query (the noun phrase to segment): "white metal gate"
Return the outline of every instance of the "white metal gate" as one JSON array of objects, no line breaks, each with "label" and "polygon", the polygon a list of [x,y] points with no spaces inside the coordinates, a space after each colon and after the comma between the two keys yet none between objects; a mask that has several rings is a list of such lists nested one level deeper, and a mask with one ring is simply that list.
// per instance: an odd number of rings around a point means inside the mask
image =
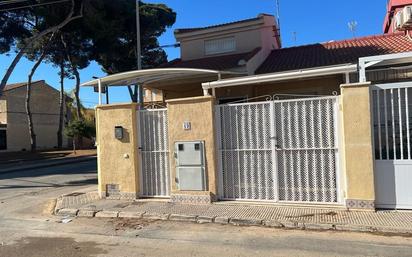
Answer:
[{"label": "white metal gate", "polygon": [[168,130],[167,109],[150,109],[138,111],[138,132],[140,136],[140,151],[141,175],[140,180],[141,196],[146,197],[168,197],[170,194],[170,183],[169,160]]},{"label": "white metal gate", "polygon": [[219,195],[220,199],[259,200],[290,202],[336,203],[340,201],[338,194],[338,185],[337,108],[337,97],[320,97],[304,99],[272,101],[253,103],[218,105],[216,109],[216,123],[218,127],[219,167]]},{"label": "white metal gate", "polygon": [[375,159],[375,182],[376,204],[377,208],[389,208],[412,209],[412,141],[411,137],[412,133],[412,83],[399,83],[393,84],[375,85],[372,90],[374,139]]}]

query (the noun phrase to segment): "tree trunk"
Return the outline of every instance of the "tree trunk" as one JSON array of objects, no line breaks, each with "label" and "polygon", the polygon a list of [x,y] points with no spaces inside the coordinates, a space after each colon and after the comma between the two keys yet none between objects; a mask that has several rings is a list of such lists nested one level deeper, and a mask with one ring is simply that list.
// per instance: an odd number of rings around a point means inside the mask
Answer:
[{"label": "tree trunk", "polygon": [[52,41],[56,33],[57,32],[54,32],[49,39],[41,54],[39,58],[34,65],[28,77],[28,80],[26,88],[26,95],[25,104],[26,112],[28,123],[29,132],[31,148],[31,151],[35,151],[37,146],[36,137],[34,130],[34,128],[31,110],[30,105],[31,91],[32,79],[35,72],[43,60]]},{"label": "tree trunk", "polygon": [[76,137],[74,136],[72,140],[73,148],[73,153],[76,154]]},{"label": "tree trunk", "polygon": [[24,53],[27,48],[31,47],[33,43],[50,33],[54,33],[56,32],[65,26],[72,21],[82,17],[83,15],[83,2],[81,3],[80,14],[76,16],[74,16],[75,0],[72,0],[72,5],[70,13],[68,15],[64,21],[57,25],[43,31],[27,39],[25,45],[19,52],[16,56],[11,64],[8,68],[0,84],[0,95],[2,95],[3,90],[6,85],[8,80],[16,66],[24,54]]},{"label": "tree trunk", "polygon": [[31,151],[35,151],[37,145],[36,144],[36,136],[34,132],[32,117],[30,106],[31,88],[31,79],[30,77],[28,84],[27,82],[26,95],[26,102],[25,100],[26,113],[28,121],[29,134],[30,138]]},{"label": "tree trunk", "polygon": [[62,148],[63,144],[63,136],[64,118],[64,108],[65,104],[64,97],[64,78],[65,76],[64,71],[65,73],[64,66],[64,59],[62,59],[62,61],[60,65],[60,89],[59,108],[59,125],[57,134],[58,142],[58,148]]},{"label": "tree trunk", "polygon": [[83,117],[81,111],[81,104],[79,96],[80,90],[80,75],[76,66],[73,62],[70,54],[70,50],[69,50],[63,34],[61,36],[61,40],[65,49],[67,59],[70,63],[73,73],[76,79],[75,91],[76,111],[77,116],[78,120],[83,120]]},{"label": "tree trunk", "polygon": [[81,111],[81,104],[79,95],[80,91],[80,75],[76,67],[72,64],[73,71],[76,78],[75,95],[76,104],[76,108],[77,116],[79,120],[83,120],[83,117]]},{"label": "tree trunk", "polygon": [[8,80],[16,66],[24,54],[27,48],[28,48],[28,44],[26,44],[17,54],[13,60],[9,67],[6,71],[5,75],[4,75],[0,84],[0,97],[2,94],[3,90],[6,85]]},{"label": "tree trunk", "polygon": [[134,86],[134,92],[131,86],[128,86],[128,89],[130,97],[132,102],[137,103],[137,94],[138,90],[137,89],[137,85]]}]

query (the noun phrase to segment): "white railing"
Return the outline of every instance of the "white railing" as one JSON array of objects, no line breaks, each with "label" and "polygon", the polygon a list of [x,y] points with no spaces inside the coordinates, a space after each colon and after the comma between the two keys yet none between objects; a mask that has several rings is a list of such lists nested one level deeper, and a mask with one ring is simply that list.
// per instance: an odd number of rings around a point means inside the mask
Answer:
[{"label": "white railing", "polygon": [[150,109],[148,110],[142,110],[138,111],[138,129],[140,150],[141,176],[140,182],[141,190],[141,196],[148,197],[155,197],[170,196],[170,182],[169,159],[168,130],[167,123],[167,109]]}]

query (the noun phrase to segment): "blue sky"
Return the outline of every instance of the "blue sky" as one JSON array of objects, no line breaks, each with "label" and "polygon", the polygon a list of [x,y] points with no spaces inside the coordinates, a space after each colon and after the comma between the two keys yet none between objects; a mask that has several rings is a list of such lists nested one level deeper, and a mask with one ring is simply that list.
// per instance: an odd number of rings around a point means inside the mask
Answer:
[{"label": "blue sky", "polygon": [[[386,0],[280,0],[281,31],[283,47],[352,38],[352,34],[348,28],[348,22],[356,20],[358,24],[356,36],[364,36],[378,34],[382,34],[382,25],[386,10]],[[275,0],[195,0],[147,0],[144,2],[157,3],[163,3],[174,9],[177,14],[177,20],[173,27],[159,38],[160,44],[165,45],[175,43],[173,32],[175,28],[197,27],[223,23],[255,17],[260,13],[274,14],[275,10]],[[58,88],[59,84],[58,70],[49,64],[42,64],[34,76],[36,80],[44,79],[51,85]],[[32,66],[30,62],[23,59],[18,65],[8,83],[27,81],[27,75]],[[97,64],[93,63],[87,68],[81,71],[81,82],[91,80],[93,76],[105,76]],[[126,88],[111,89],[110,96],[111,102],[129,102],[129,96]],[[85,106],[91,107],[97,104],[97,94],[86,88],[81,89],[81,98]],[[12,60],[13,52],[10,56],[0,55],[0,78],[3,74]],[[166,49],[170,60],[179,57],[179,49]],[[75,82],[71,80],[65,80],[66,91],[72,90]],[[296,40],[293,36],[296,32]]]}]

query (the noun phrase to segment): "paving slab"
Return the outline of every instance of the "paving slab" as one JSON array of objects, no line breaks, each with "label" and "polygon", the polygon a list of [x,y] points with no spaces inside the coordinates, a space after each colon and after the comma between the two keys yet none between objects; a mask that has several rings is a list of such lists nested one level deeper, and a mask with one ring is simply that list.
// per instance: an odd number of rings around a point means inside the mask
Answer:
[{"label": "paving slab", "polygon": [[96,210],[82,209],[84,210],[79,210],[79,213],[78,211],[77,216],[82,217],[94,217],[97,212]]},{"label": "paving slab", "polygon": [[258,226],[262,225],[262,220],[258,219],[250,218],[231,218],[229,221],[230,224],[244,226]]},{"label": "paving slab", "polygon": [[124,211],[120,211],[118,217],[121,218],[142,218],[144,213],[140,212]]},{"label": "paving slab", "polygon": [[58,211],[58,215],[61,216],[75,216],[77,215],[79,210],[78,209],[64,208],[65,209],[61,209]]},{"label": "paving slab", "polygon": [[198,224],[199,223],[201,224],[206,223],[213,223],[215,221],[215,217],[203,216],[198,216],[196,220]]},{"label": "paving slab", "polygon": [[264,220],[262,223],[264,226],[274,228],[282,228],[285,226],[282,223],[276,220]]},{"label": "paving slab", "polygon": [[107,210],[109,211],[100,211],[95,214],[95,217],[102,218],[114,218],[118,217],[119,211],[111,211]]},{"label": "paving slab", "polygon": [[170,215],[171,214],[163,214],[149,213],[145,213],[144,215],[143,213],[143,218],[147,219],[156,220],[168,220]]},{"label": "paving slab", "polygon": [[215,219],[215,223],[223,224],[227,224],[229,223],[229,219],[231,218],[228,217],[216,217]]},{"label": "paving slab", "polygon": [[169,220],[176,221],[183,221],[192,222],[196,222],[196,220],[197,216],[191,215],[172,214],[169,216]]}]

